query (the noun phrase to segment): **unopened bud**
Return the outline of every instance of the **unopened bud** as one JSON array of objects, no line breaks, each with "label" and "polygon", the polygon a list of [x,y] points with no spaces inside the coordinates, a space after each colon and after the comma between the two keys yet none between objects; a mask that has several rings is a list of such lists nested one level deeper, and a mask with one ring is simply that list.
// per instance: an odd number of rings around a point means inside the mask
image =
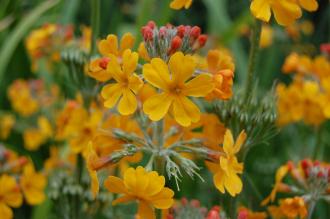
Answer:
[{"label": "unopened bud", "polygon": [[159,38],[161,38],[162,39],[163,37],[164,39],[167,33],[167,29],[165,27],[161,27],[159,30]]},{"label": "unopened bud", "polygon": [[301,165],[303,169],[305,169],[309,168],[310,164],[308,160],[305,159],[301,161]]},{"label": "unopened bud", "polygon": [[198,39],[199,46],[202,47],[206,44],[208,36],[207,38],[207,35],[203,34],[199,36]]},{"label": "unopened bud", "polygon": [[154,29],[156,26],[155,22],[151,20],[151,21],[148,22],[147,25],[148,26],[152,29]]},{"label": "unopened bud", "polygon": [[145,41],[151,41],[153,38],[153,30],[148,26],[144,26],[141,31],[142,33],[142,35]]},{"label": "unopened bud", "polygon": [[201,34],[201,30],[198,26],[194,26],[194,28],[193,26],[190,32],[190,36],[194,39],[197,39],[200,35]]},{"label": "unopened bud", "polygon": [[181,204],[184,206],[185,206],[189,203],[188,202],[187,198],[183,197],[181,200]]},{"label": "unopened bud", "polygon": [[319,178],[323,178],[325,176],[323,172],[321,171],[320,170],[317,174],[318,179]]},{"label": "unopened bud", "polygon": [[211,210],[207,215],[206,219],[220,219],[220,217],[219,212],[215,211],[216,210]]},{"label": "unopened bud", "polygon": [[183,38],[185,34],[185,31],[186,29],[184,25],[181,25],[177,27],[177,36],[180,36],[178,37]]},{"label": "unopened bud", "polygon": [[248,219],[248,211],[245,209],[241,210],[240,210],[238,214],[237,219]]},{"label": "unopened bud", "polygon": [[172,40],[171,45],[169,52],[169,54],[171,54],[178,50],[181,46],[182,44],[182,40],[179,36],[175,36]]}]

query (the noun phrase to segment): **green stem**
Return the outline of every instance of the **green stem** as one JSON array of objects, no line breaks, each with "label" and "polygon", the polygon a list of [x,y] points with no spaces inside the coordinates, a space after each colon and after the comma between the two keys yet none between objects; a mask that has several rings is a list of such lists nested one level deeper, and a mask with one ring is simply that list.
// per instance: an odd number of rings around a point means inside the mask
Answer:
[{"label": "green stem", "polygon": [[322,140],[322,126],[320,126],[316,128],[316,137],[314,149],[313,158],[316,159],[321,158],[319,157],[322,153],[323,148],[322,145],[323,147]]},{"label": "green stem", "polygon": [[91,10],[92,8],[91,15],[91,24],[92,30],[91,45],[90,56],[94,55],[97,51],[97,45],[96,47],[97,39],[99,34],[100,28],[100,0],[90,0],[92,1]]},{"label": "green stem", "polygon": [[244,91],[245,97],[245,101],[247,101],[253,87],[254,77],[255,68],[257,59],[257,57],[259,50],[259,45],[261,33],[261,28],[262,24],[261,21],[260,21],[256,19],[252,33],[251,44],[249,56],[249,61],[248,66],[247,77],[245,87],[245,93]]},{"label": "green stem", "polygon": [[308,209],[308,215],[307,219],[312,219],[312,217],[316,204],[316,200],[312,199],[309,204]]}]

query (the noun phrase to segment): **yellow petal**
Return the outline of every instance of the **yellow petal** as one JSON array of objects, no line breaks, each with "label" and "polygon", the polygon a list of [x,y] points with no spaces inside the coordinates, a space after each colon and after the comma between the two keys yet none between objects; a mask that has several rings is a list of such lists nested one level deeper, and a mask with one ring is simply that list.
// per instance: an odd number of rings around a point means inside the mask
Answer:
[{"label": "yellow petal", "polygon": [[148,115],[151,120],[156,121],[160,120],[161,119],[165,116],[168,111],[169,108],[173,101],[173,97],[170,95],[166,93],[160,93],[162,94],[157,94],[148,98],[144,103],[143,106],[143,111]]},{"label": "yellow petal", "polygon": [[300,3],[301,7],[308,11],[313,12],[311,11],[316,11],[318,8],[318,2],[315,0],[299,0],[299,5]]},{"label": "yellow petal", "polygon": [[231,174],[225,178],[224,184],[226,189],[230,195],[234,197],[242,191],[243,185],[241,179],[235,174]]},{"label": "yellow petal", "polygon": [[123,196],[118,198],[112,201],[112,205],[116,205],[120,203],[125,203],[135,200],[135,198],[131,196],[127,195],[125,195]]},{"label": "yellow petal", "polygon": [[128,85],[129,89],[131,89],[136,95],[140,89],[141,89],[143,85],[143,81],[140,79],[138,75],[134,74],[130,77],[129,78]]},{"label": "yellow petal", "polygon": [[135,169],[131,168],[129,168],[125,171],[124,176],[124,184],[125,186],[128,190],[130,192],[133,194],[137,193],[136,192],[136,180],[137,180],[136,178]]},{"label": "yellow petal", "polygon": [[31,189],[24,190],[24,192],[25,198],[28,204],[32,205],[36,205],[42,203],[45,199],[46,198],[45,195],[43,191],[35,188],[29,188]]},{"label": "yellow petal", "polygon": [[105,99],[104,106],[108,108],[111,108],[115,106],[123,92],[123,89],[121,85],[117,83],[115,84],[109,84],[103,87],[101,93],[102,97]]},{"label": "yellow petal", "polygon": [[126,49],[123,54],[123,70],[126,75],[131,75],[135,70],[137,66],[138,62],[138,53],[134,52],[133,51],[132,53],[130,49]]},{"label": "yellow petal", "polygon": [[116,36],[112,34],[108,35],[106,40],[101,40],[99,44],[98,43],[98,48],[100,52],[103,56],[108,56],[109,54],[118,55],[118,41],[117,36]]},{"label": "yellow petal", "polygon": [[149,181],[149,183],[146,189],[146,194],[152,196],[160,192],[162,188],[163,188],[165,184],[165,180],[164,176],[159,176],[157,172],[156,171],[152,171],[148,173]]},{"label": "yellow petal", "polygon": [[198,107],[190,100],[186,97],[185,96],[181,96],[174,99],[173,104],[173,112],[175,120],[181,125],[184,126],[188,126],[193,122],[198,122],[200,118],[200,111]]},{"label": "yellow petal", "polygon": [[224,180],[226,176],[225,176],[224,172],[220,171],[216,173],[213,178],[213,181],[216,187],[221,193],[225,193]]},{"label": "yellow petal", "polygon": [[263,21],[267,22],[269,21],[271,16],[271,12],[270,1],[268,0],[253,0],[250,6],[250,9],[253,15],[257,18]]},{"label": "yellow petal", "polygon": [[127,193],[127,191],[124,184],[123,180],[117,177],[113,176],[109,176],[105,181],[104,184],[106,188],[107,188],[109,192],[114,193],[120,194],[123,193]]},{"label": "yellow petal", "polygon": [[278,22],[278,24],[285,26],[292,24],[295,20],[301,17],[302,13],[302,12],[299,6],[295,3],[290,1],[284,0],[278,0],[277,2],[276,0],[272,6],[272,7],[276,21]]},{"label": "yellow petal", "polygon": [[142,218],[140,219],[156,219],[156,217],[155,213],[153,209],[150,205],[150,204],[144,201],[140,201],[138,206],[138,210],[137,214]]},{"label": "yellow petal", "polygon": [[13,218],[13,214],[12,209],[8,207],[5,203],[1,202],[0,203],[0,211],[1,219],[11,219]]},{"label": "yellow petal", "polygon": [[150,64],[145,64],[143,67],[143,75],[146,81],[147,81],[152,85],[163,90],[167,90],[170,82],[170,77],[168,67],[167,65],[162,59],[158,58],[153,58]]},{"label": "yellow petal", "polygon": [[109,60],[106,71],[107,70],[111,76],[112,77],[118,82],[126,82],[127,75],[123,72],[121,68],[118,60],[117,57],[111,54],[109,56]]},{"label": "yellow petal", "polygon": [[207,55],[207,59],[208,69],[212,72],[216,72],[218,69],[218,64],[220,57],[220,51],[218,50],[209,50],[208,54]]},{"label": "yellow petal", "polygon": [[118,107],[118,111],[119,111],[121,115],[128,115],[132,114],[136,111],[137,107],[137,102],[136,98],[134,94],[130,89],[126,88],[125,90],[124,88],[122,95],[123,95],[119,102]]},{"label": "yellow petal", "polygon": [[160,209],[168,209],[173,206],[174,202],[175,201],[171,198],[172,199],[161,199],[152,201],[153,204],[155,208]]},{"label": "yellow petal", "polygon": [[234,140],[231,132],[228,128],[225,133],[223,145],[224,152],[228,155],[232,155],[233,154],[233,150]]},{"label": "yellow petal", "polygon": [[191,77],[194,72],[196,65],[196,63],[193,57],[189,55],[185,55],[181,52],[176,52],[176,53],[172,55],[169,61],[169,69],[170,67],[172,77],[175,84],[181,84],[183,83]]},{"label": "yellow petal", "polygon": [[247,136],[244,130],[242,131],[241,132],[236,140],[236,141],[233,148],[233,153],[235,154],[239,152],[241,148],[241,147],[244,143],[246,139]]},{"label": "yellow petal", "polygon": [[120,46],[121,51],[126,51],[124,50],[129,49],[133,48],[135,40],[134,36],[130,33],[125,33],[122,37],[121,39]]},{"label": "yellow petal", "polygon": [[149,182],[149,178],[144,168],[140,166],[136,168],[136,194],[142,196],[146,195],[146,189],[148,186]]},{"label": "yellow petal", "polygon": [[89,171],[89,173],[91,180],[90,178],[91,182],[91,189],[93,198],[95,198],[97,195],[99,191],[99,183],[97,173],[96,171]]},{"label": "yellow petal", "polygon": [[14,207],[18,207],[22,205],[23,199],[22,195],[19,190],[17,191],[12,191],[9,193],[5,195],[4,200],[9,206]]},{"label": "yellow petal", "polygon": [[173,190],[170,189],[166,187],[164,187],[160,192],[150,198],[153,200],[155,200],[168,199],[173,198],[174,194]]},{"label": "yellow petal", "polygon": [[178,10],[184,7],[184,2],[185,4],[184,0],[173,0],[170,4],[170,8],[177,10]]},{"label": "yellow petal", "polygon": [[213,80],[212,80],[211,76],[205,74],[201,74],[191,80],[185,84],[185,87],[183,91],[185,95],[189,96],[198,97],[203,97],[213,90],[214,86]]}]

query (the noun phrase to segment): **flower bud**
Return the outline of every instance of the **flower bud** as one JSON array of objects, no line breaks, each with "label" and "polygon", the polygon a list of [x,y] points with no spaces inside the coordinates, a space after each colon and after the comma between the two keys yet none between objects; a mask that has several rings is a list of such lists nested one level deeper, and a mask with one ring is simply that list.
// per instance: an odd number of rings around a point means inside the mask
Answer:
[{"label": "flower bud", "polygon": [[198,26],[194,26],[194,28],[193,26],[190,32],[190,36],[194,39],[197,39],[200,35],[201,34],[201,30]]},{"label": "flower bud", "polygon": [[148,26],[144,26],[141,31],[142,33],[142,35],[145,41],[151,41],[153,38],[153,30]]},{"label": "flower bud", "polygon": [[183,38],[185,34],[185,30],[186,30],[184,25],[181,25],[176,28],[177,30],[177,36],[180,36],[178,37]]},{"label": "flower bud", "polygon": [[198,39],[199,47],[202,47],[206,44],[207,40],[207,35],[203,34],[199,36]]},{"label": "flower bud", "polygon": [[156,26],[155,22],[151,20],[151,21],[148,22],[147,25],[148,26],[152,29],[154,29]]}]

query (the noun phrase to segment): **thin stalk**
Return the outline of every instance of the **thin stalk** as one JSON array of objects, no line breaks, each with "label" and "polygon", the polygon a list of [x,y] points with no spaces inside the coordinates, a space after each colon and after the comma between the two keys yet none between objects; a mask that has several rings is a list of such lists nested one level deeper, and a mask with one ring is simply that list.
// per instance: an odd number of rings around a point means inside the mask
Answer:
[{"label": "thin stalk", "polygon": [[322,140],[322,126],[320,126],[316,128],[316,137],[313,156],[314,159],[318,159],[319,157],[322,153],[323,148],[322,145],[323,147]]},{"label": "thin stalk", "polygon": [[259,45],[261,33],[261,28],[262,24],[261,21],[260,21],[256,19],[255,22],[252,33],[251,41],[251,45],[249,55],[249,61],[248,66],[247,77],[245,87],[245,91],[244,93],[245,97],[245,101],[247,101],[253,87],[254,78],[255,68],[257,60],[257,56],[259,52]]},{"label": "thin stalk", "polygon": [[316,204],[316,200],[312,199],[310,202],[309,206],[308,207],[308,215],[307,219],[312,219],[312,217]]},{"label": "thin stalk", "polygon": [[97,45],[96,47],[97,39],[99,34],[100,28],[100,0],[91,0],[91,23],[92,31],[91,44],[90,57],[95,54],[96,54],[97,50]]}]

